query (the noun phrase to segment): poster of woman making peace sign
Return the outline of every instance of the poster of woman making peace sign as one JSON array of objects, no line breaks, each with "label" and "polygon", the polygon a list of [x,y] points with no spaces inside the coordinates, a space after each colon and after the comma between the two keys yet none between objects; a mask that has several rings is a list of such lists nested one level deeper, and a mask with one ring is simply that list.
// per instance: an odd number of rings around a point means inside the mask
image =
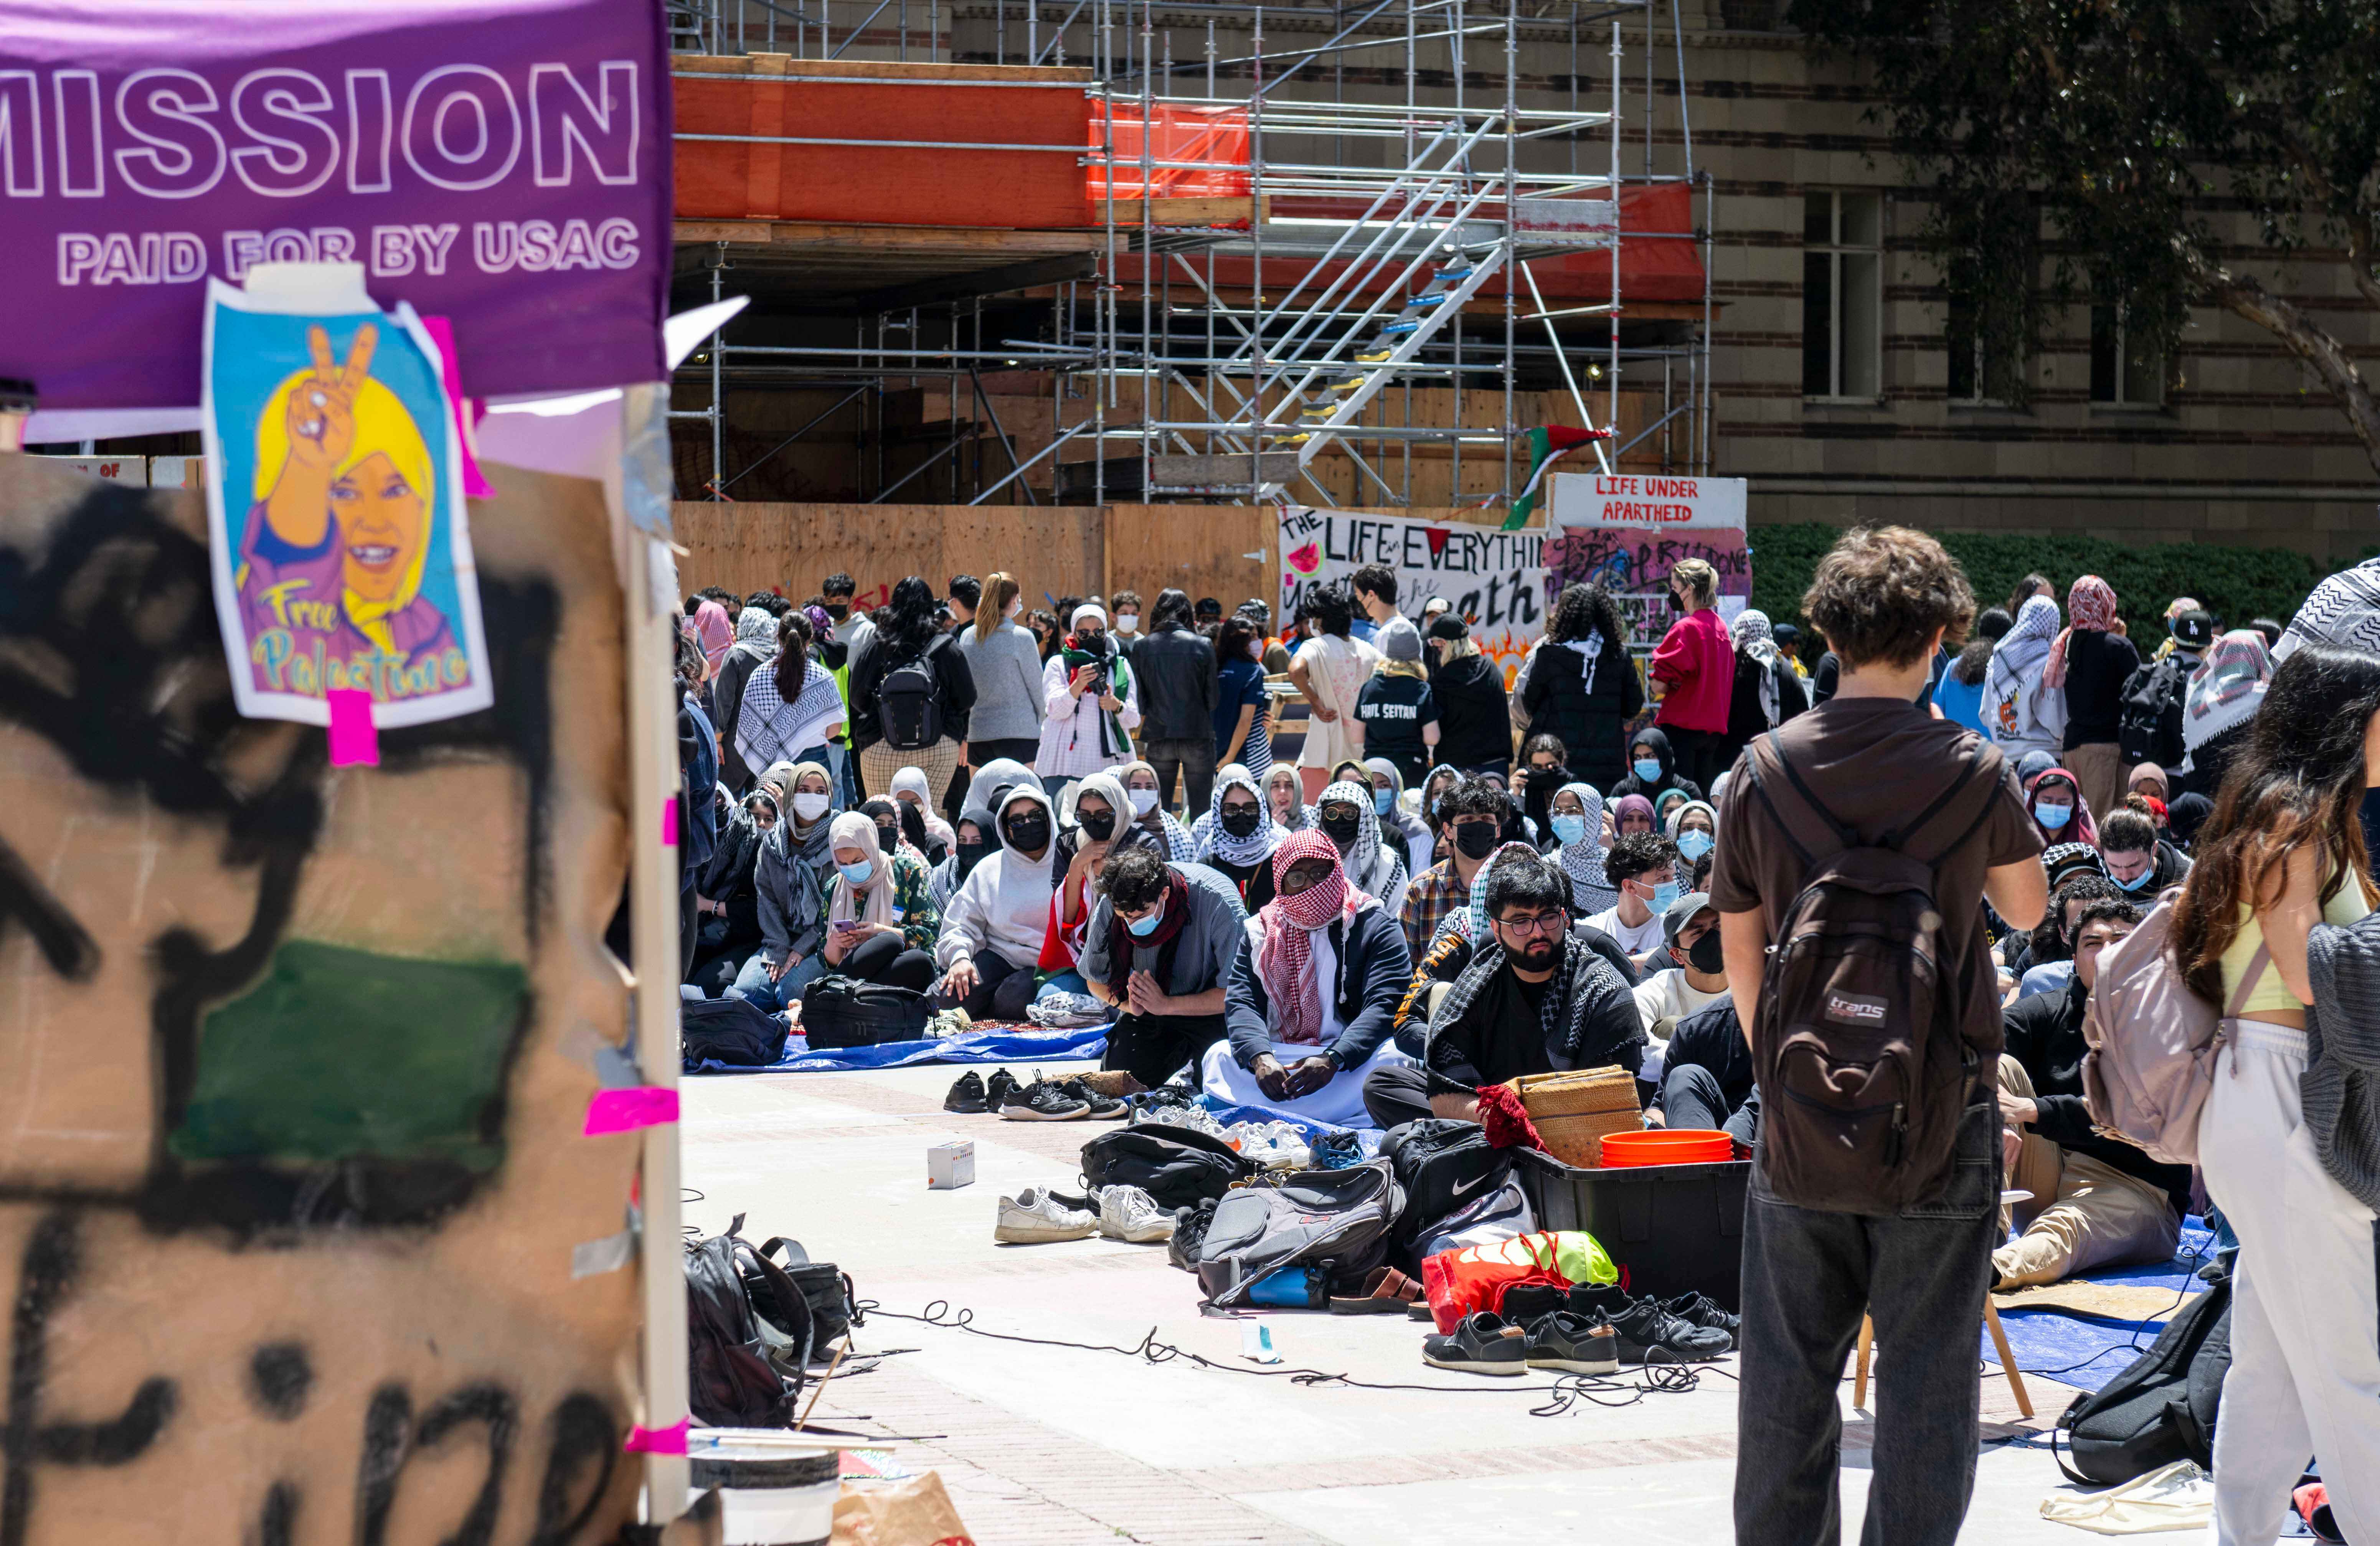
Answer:
[{"label": "poster of woman making peace sign", "polygon": [[487,707],[492,700],[460,476],[460,449],[434,344],[409,307],[298,313],[268,310],[253,296],[217,282],[211,285],[202,403],[216,602],[241,712],[250,716],[329,724],[328,690],[368,690],[375,724],[389,728],[447,718]]}]

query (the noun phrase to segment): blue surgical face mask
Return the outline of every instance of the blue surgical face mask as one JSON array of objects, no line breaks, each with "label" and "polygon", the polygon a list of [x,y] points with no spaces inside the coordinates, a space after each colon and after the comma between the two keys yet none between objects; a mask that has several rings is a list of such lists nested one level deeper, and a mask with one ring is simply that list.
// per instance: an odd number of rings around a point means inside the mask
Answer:
[{"label": "blue surgical face mask", "polygon": [[866,862],[855,864],[838,864],[837,868],[847,883],[856,888],[866,885],[873,874],[873,866]]},{"label": "blue surgical face mask", "polygon": [[2072,815],[2072,808],[2069,806],[2044,806],[2035,807],[2035,815],[2041,825],[2052,831],[2060,830],[2068,824]]},{"label": "blue surgical face mask", "polygon": [[1384,818],[1390,815],[1394,802],[1394,791],[1387,788],[1375,788],[1373,796],[1373,804],[1377,815]]},{"label": "blue surgical face mask", "polygon": [[1584,843],[1586,834],[1586,824],[1584,815],[1559,813],[1553,816],[1551,822],[1554,833],[1563,845],[1572,846]]},{"label": "blue surgical face mask", "polygon": [[2137,892],[2149,883],[2155,873],[2155,866],[2153,862],[2144,867],[2138,875],[2130,880],[2119,880],[2116,883],[2125,891],[2129,893]]},{"label": "blue surgical face mask", "polygon": [[1161,905],[1158,910],[1144,918],[1128,920],[1126,926],[1129,932],[1135,937],[1148,937],[1154,932],[1161,921],[1163,914]]},{"label": "blue surgical face mask", "polygon": [[1675,880],[1658,885],[1648,905],[1656,915],[1664,915],[1678,900],[1682,894],[1682,888]]},{"label": "blue surgical face mask", "polygon": [[1633,770],[1639,780],[1648,785],[1658,782],[1661,776],[1662,771],[1660,762],[1657,759],[1640,758],[1633,761]]},{"label": "blue surgical face mask", "polygon": [[1677,840],[1677,846],[1682,856],[1690,862],[1697,861],[1713,848],[1714,841],[1711,835],[1699,830],[1688,830],[1681,834]]}]

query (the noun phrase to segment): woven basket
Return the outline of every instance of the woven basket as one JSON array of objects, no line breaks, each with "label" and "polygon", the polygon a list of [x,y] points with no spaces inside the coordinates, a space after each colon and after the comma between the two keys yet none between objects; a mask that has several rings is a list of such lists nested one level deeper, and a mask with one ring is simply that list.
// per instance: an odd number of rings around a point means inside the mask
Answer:
[{"label": "woven basket", "polygon": [[1524,1076],[1509,1083],[1520,1097],[1548,1154],[1575,1168],[1602,1168],[1601,1141],[1606,1135],[1644,1129],[1633,1074],[1619,1066]]}]

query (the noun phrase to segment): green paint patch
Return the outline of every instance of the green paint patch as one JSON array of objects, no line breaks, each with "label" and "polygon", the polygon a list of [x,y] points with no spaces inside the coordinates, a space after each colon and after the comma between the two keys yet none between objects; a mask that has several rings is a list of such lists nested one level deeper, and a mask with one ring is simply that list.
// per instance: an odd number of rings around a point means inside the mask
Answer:
[{"label": "green paint patch", "polygon": [[286,941],[277,948],[268,976],[248,993],[208,1013],[201,1027],[193,1090],[168,1149],[181,1160],[316,1163],[370,1159],[443,1163],[480,1175],[494,1170],[504,1155],[498,1117],[507,1052],[524,1021],[528,997],[527,973],[516,964],[406,958],[306,941]]}]

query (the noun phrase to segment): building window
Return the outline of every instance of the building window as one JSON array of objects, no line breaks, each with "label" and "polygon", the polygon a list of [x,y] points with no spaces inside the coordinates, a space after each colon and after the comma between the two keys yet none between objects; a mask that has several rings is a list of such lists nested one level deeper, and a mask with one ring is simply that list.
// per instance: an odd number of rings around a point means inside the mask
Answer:
[{"label": "building window", "polygon": [[1882,250],[1882,195],[1856,192],[1813,192],[1805,195],[1803,317],[1803,393],[1809,397],[1873,400],[1881,396]]},{"label": "building window", "polygon": [[[1992,347],[1988,300],[1982,310],[1954,298],[1949,304],[1947,334],[1948,363],[1948,394],[1951,401],[1984,406],[2018,404],[2022,395],[2022,360],[2013,349]],[[2017,336],[2012,317],[2002,335]],[[2011,292],[2008,304],[2013,305],[2016,298]]]},{"label": "building window", "polygon": [[2152,408],[2163,406],[2166,377],[2164,357],[2152,339],[2138,335],[2128,326],[2124,307],[2101,303],[2091,308],[2090,397],[2095,405]]}]

